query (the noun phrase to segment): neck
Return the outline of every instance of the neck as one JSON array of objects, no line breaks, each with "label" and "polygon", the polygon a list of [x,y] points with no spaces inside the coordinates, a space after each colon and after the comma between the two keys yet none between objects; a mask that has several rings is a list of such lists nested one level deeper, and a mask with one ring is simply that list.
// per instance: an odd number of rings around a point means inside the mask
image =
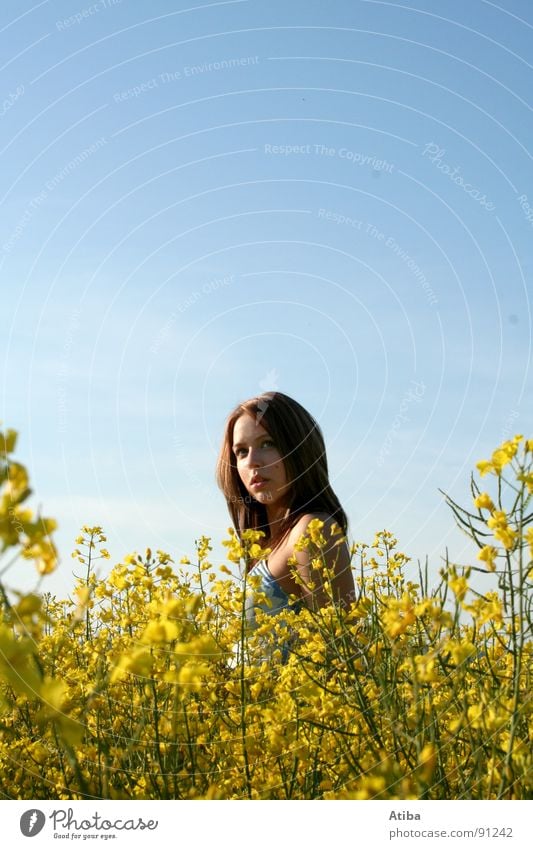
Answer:
[{"label": "neck", "polygon": [[277,505],[272,507],[267,507],[267,517],[269,528],[269,536],[271,540],[278,534],[281,522],[289,513],[289,508],[285,505]]}]

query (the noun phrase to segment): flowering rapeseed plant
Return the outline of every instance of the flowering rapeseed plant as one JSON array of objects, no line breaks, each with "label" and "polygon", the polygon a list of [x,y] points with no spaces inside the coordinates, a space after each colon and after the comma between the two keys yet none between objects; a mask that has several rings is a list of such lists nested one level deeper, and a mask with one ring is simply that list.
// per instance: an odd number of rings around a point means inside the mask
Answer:
[{"label": "flowering rapeseed plant", "polygon": [[[102,527],[83,527],[73,555],[83,568],[70,599],[62,600],[37,592],[10,597],[3,587],[0,632],[0,788],[4,796],[21,798],[336,799],[530,798],[533,791],[531,589],[533,554],[533,528],[530,508],[533,443],[516,436],[479,465],[481,474],[492,476],[496,492],[489,494],[472,481],[473,508],[467,509],[448,499],[456,519],[479,547],[478,559],[466,569],[447,563],[437,587],[431,588],[426,573],[415,583],[404,575],[408,560],[389,531],[378,532],[372,544],[356,543],[351,549],[356,591],[352,605],[287,610],[277,617],[257,607],[254,630],[249,628],[244,615],[248,593],[260,593],[249,562],[268,555],[259,532],[229,533],[227,565],[213,566],[209,537],[197,540],[195,557],[176,562],[165,552],[130,553],[101,578],[95,572],[96,560],[109,557]],[[0,537],[3,551],[33,557],[40,575],[53,546],[51,520],[34,520],[22,505],[29,493],[28,473],[11,459],[16,437],[8,431],[1,460]],[[323,522],[314,519],[299,545],[312,551],[314,568],[324,568],[324,587],[330,586],[320,551],[326,542]],[[474,570],[486,572],[494,587],[480,594],[470,584]]]}]

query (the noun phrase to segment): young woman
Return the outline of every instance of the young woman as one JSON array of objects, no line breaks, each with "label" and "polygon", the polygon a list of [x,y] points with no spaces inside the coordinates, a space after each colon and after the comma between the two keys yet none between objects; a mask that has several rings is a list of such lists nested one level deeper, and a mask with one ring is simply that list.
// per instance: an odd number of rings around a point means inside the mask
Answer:
[{"label": "young woman", "polygon": [[[321,431],[316,421],[299,403],[281,392],[266,393],[239,404],[229,415],[217,464],[217,483],[224,494],[233,523],[239,537],[245,529],[260,529],[267,535],[261,541],[261,547],[271,549],[268,560],[251,564],[251,572],[261,576],[260,590],[269,598],[268,613],[276,613],[288,606],[290,595],[294,595],[313,610],[330,603],[323,581],[323,570],[316,568],[317,554],[332,577],[331,584],[334,602],[346,606],[354,600],[354,586],[348,546],[341,536],[347,533],[347,518],[329,482],[325,445]],[[325,522],[321,532],[325,542],[310,549],[296,545],[314,518]],[[343,533],[332,535],[335,525]]]}]

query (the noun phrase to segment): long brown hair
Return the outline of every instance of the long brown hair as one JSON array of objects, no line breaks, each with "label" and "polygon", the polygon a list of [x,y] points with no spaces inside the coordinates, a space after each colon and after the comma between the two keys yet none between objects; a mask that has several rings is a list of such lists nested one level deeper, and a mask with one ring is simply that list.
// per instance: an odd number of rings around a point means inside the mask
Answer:
[{"label": "long brown hair", "polygon": [[[329,481],[325,444],[319,425],[306,409],[290,397],[280,392],[268,392],[238,404],[230,414],[226,422],[224,436],[216,467],[216,480],[225,497],[233,524],[240,538],[243,530],[254,529],[265,531],[269,547],[275,547],[304,513],[323,512],[334,518],[346,535],[348,527],[348,519]],[[250,415],[264,427],[280,452],[291,487],[289,511],[270,539],[266,507],[254,499],[247,491],[239,476],[235,456],[232,449],[234,424],[244,414]]]}]

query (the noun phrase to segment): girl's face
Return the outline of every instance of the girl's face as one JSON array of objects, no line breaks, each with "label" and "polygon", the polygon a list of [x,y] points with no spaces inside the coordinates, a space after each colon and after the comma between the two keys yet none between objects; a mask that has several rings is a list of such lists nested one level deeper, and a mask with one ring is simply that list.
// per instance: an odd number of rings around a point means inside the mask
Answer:
[{"label": "girl's face", "polygon": [[281,454],[268,433],[261,425],[257,423],[252,415],[244,414],[236,420],[234,427],[232,448],[236,461],[238,473],[247,491],[253,498],[267,507],[282,503],[283,498],[288,494],[290,488]]}]

